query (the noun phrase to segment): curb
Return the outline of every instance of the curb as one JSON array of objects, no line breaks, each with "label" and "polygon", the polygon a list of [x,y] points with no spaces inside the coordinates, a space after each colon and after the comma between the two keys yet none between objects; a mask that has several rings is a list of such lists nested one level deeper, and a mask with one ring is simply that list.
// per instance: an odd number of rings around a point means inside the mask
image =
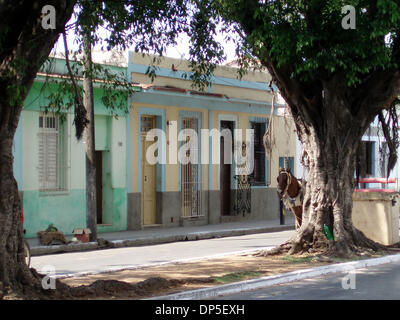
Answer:
[{"label": "curb", "polygon": [[174,242],[183,241],[193,241],[209,239],[223,237],[230,237],[262,233],[270,233],[275,232],[293,230],[295,225],[286,225],[281,227],[268,227],[252,228],[248,228],[233,230],[207,231],[194,232],[190,233],[174,235],[159,237],[156,236],[151,238],[141,238],[121,240],[116,240],[110,241],[110,247],[116,248],[125,247],[146,245],[150,245]]},{"label": "curb", "polygon": [[37,256],[51,254],[66,252],[86,251],[87,250],[95,250],[99,248],[99,246],[97,242],[90,242],[88,243],[71,244],[65,245],[40,246],[31,247],[31,256]]},{"label": "curb", "polygon": [[212,298],[220,296],[235,294],[245,291],[255,290],[279,284],[287,283],[328,274],[350,271],[362,268],[400,261],[400,254],[393,255],[382,257],[336,264],[307,269],[299,270],[283,274],[265,277],[233,283],[209,288],[194,290],[168,295],[149,298],[143,300],[196,300]]},{"label": "curb", "polygon": [[229,237],[253,234],[262,233],[268,233],[291,230],[294,230],[294,225],[282,225],[284,226],[252,228],[246,228],[231,230],[207,231],[203,231],[173,235],[146,237],[132,239],[118,240],[107,240],[107,246],[101,246],[96,242],[64,245],[42,246],[31,246],[31,256],[37,256],[51,254],[73,252],[94,250],[103,249],[118,248],[151,245],[183,241],[192,241],[224,237]]}]

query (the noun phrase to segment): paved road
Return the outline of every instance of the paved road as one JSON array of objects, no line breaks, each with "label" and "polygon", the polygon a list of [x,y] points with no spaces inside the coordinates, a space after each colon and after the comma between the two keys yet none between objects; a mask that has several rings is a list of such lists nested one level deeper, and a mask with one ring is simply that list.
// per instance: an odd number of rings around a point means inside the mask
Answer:
[{"label": "paved road", "polygon": [[290,283],[282,285],[277,285],[255,291],[245,292],[238,294],[216,298],[216,300],[233,300],[237,299],[242,300],[334,300],[338,299],[343,300],[400,300],[400,262],[387,264],[355,270],[353,273],[339,273]]},{"label": "paved road", "polygon": [[46,266],[52,266],[55,270],[56,277],[76,276],[91,273],[107,272],[125,269],[130,269],[148,265],[155,265],[180,261],[210,257],[262,249],[265,248],[271,248],[281,243],[290,238],[294,231],[283,231],[272,233],[256,234],[241,236],[195,241],[178,242],[148,246],[122,248],[91,251],[38,256],[32,257],[32,267],[36,268],[39,272]]}]

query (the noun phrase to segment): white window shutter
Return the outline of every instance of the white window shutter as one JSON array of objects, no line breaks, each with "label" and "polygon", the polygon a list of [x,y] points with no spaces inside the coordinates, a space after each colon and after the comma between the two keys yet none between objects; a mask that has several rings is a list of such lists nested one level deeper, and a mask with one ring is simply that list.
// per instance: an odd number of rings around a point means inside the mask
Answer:
[{"label": "white window shutter", "polygon": [[57,178],[58,166],[57,160],[58,156],[58,136],[57,132],[50,132],[46,134],[46,162],[46,183],[48,189],[58,189],[58,182]]},{"label": "white window shutter", "polygon": [[45,160],[45,153],[46,155],[45,147],[46,143],[45,138],[45,134],[43,133],[39,133],[39,165],[38,169],[39,177],[39,189],[43,191],[46,187],[45,180],[45,167],[46,169]]},{"label": "white window shutter", "polygon": [[55,116],[41,115],[43,121],[39,120],[39,124],[42,124],[39,129],[39,164],[38,168],[39,178],[39,186],[40,190],[44,191],[57,190],[61,188],[59,184],[59,146],[58,120]]}]

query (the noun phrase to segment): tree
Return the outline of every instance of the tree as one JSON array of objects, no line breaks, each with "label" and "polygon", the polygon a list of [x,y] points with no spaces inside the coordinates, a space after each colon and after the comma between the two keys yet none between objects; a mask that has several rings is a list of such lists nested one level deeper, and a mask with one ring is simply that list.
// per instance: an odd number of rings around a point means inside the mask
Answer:
[{"label": "tree", "polygon": [[85,129],[86,133],[86,210],[86,215],[87,227],[91,229],[90,241],[97,241],[97,227],[96,216],[97,212],[96,209],[97,205],[96,200],[96,176],[95,153],[95,130],[94,123],[95,115],[93,86],[92,71],[92,61],[91,48],[92,44],[91,39],[91,32],[89,28],[85,33],[83,41],[84,51],[84,67],[85,67],[83,84],[84,98],[84,106],[86,110],[89,122]]},{"label": "tree", "polygon": [[[0,29],[0,147],[0,245],[0,297],[4,296],[3,292],[11,290],[21,290],[24,284],[32,284],[31,288],[37,290],[40,286],[40,281],[36,280],[34,274],[28,270],[23,257],[23,234],[20,220],[21,214],[21,208],[17,184],[13,174],[13,165],[12,148],[15,131],[17,127],[24,100],[32,84],[37,72],[48,56],[58,36],[71,16],[75,2],[67,0],[61,1],[0,1],[0,14],[2,18]],[[55,19],[55,29],[42,29],[42,8],[46,5],[52,5],[57,13]]]},{"label": "tree", "polygon": [[[107,49],[118,47],[124,49],[134,44],[136,51],[163,53],[168,45],[176,44],[176,39],[181,32],[188,32],[194,34],[202,34],[196,23],[196,19],[191,20],[191,1],[174,0],[142,1],[125,0],[117,1],[107,0],[103,1],[35,0],[17,1],[5,0],[0,2],[0,14],[2,18],[0,32],[0,193],[0,298],[12,292],[23,296],[30,293],[40,297],[59,297],[69,292],[65,290],[45,291],[41,285],[41,277],[32,269],[28,270],[23,257],[23,237],[20,219],[21,207],[17,184],[13,175],[12,145],[23,104],[37,73],[47,58],[59,35],[65,32],[65,27],[73,12],[75,4],[80,9],[77,15],[76,29],[89,27],[95,30],[100,26],[106,27],[110,34],[103,40],[97,34],[93,34],[93,41],[105,43]],[[80,137],[87,124],[88,120],[83,109],[78,88],[75,81],[74,85],[76,95],[74,99],[76,135]],[[42,19],[47,17],[46,12],[42,13],[42,8],[46,6],[54,8],[55,29],[42,27]],[[209,73],[212,69],[208,64],[201,64],[197,74]],[[57,288],[66,288],[59,284]]]},{"label": "tree", "polygon": [[[393,108],[392,103],[399,94],[400,84],[400,3],[391,0],[375,1],[362,0],[348,1],[335,0],[325,1],[283,1],[279,0],[261,1],[256,0],[246,1],[237,0],[233,1],[217,1],[214,5],[225,21],[235,24],[238,32],[241,36],[244,52],[257,59],[267,68],[285,100],[288,104],[296,126],[298,136],[304,148],[303,161],[309,169],[309,176],[303,208],[304,222],[296,237],[282,247],[293,253],[311,249],[329,250],[338,255],[350,255],[369,248],[378,249],[379,245],[368,239],[354,227],[351,218],[356,153],[362,137],[371,122],[378,114],[381,119],[383,110]],[[323,231],[323,224],[333,227],[334,242],[327,241]],[[355,29],[344,28],[350,17],[355,21]],[[354,6],[355,17],[349,16],[346,5]],[[394,136],[385,136],[391,141]]]}]

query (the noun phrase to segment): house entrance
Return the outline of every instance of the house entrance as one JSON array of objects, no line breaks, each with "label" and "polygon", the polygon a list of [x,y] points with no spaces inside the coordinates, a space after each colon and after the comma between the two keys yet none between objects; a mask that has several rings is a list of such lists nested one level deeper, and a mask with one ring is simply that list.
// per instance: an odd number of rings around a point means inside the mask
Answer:
[{"label": "house entrance", "polygon": [[102,224],[104,223],[103,218],[103,152],[101,151],[95,151],[95,155],[96,177],[96,202],[97,220],[97,224]]},{"label": "house entrance", "polygon": [[142,148],[141,152],[142,184],[142,225],[151,225],[156,224],[156,165],[148,162],[146,158],[147,149],[153,144],[155,140],[149,139],[152,141],[146,141],[146,137],[149,133],[150,130],[155,128],[155,116],[141,116],[141,144]]},{"label": "house entrance", "polygon": [[[199,165],[197,160],[197,163],[190,162],[186,164],[181,164],[181,191],[182,213],[182,217],[193,217],[201,215],[201,184],[199,176]],[[182,129],[191,129],[195,131],[198,137],[198,120],[195,118],[182,118]],[[188,136],[186,143],[190,143],[191,147],[187,152],[197,152],[197,157],[200,157],[198,143],[196,148],[195,142],[191,141]],[[191,154],[187,154],[188,158]]]},{"label": "house entrance", "polygon": [[[230,215],[231,207],[231,186],[232,164],[233,137],[234,121],[221,121],[220,154],[220,189],[221,199],[220,197],[221,205],[221,215]],[[224,134],[224,130],[228,130],[231,136]],[[227,152],[224,151],[227,150]]]}]

